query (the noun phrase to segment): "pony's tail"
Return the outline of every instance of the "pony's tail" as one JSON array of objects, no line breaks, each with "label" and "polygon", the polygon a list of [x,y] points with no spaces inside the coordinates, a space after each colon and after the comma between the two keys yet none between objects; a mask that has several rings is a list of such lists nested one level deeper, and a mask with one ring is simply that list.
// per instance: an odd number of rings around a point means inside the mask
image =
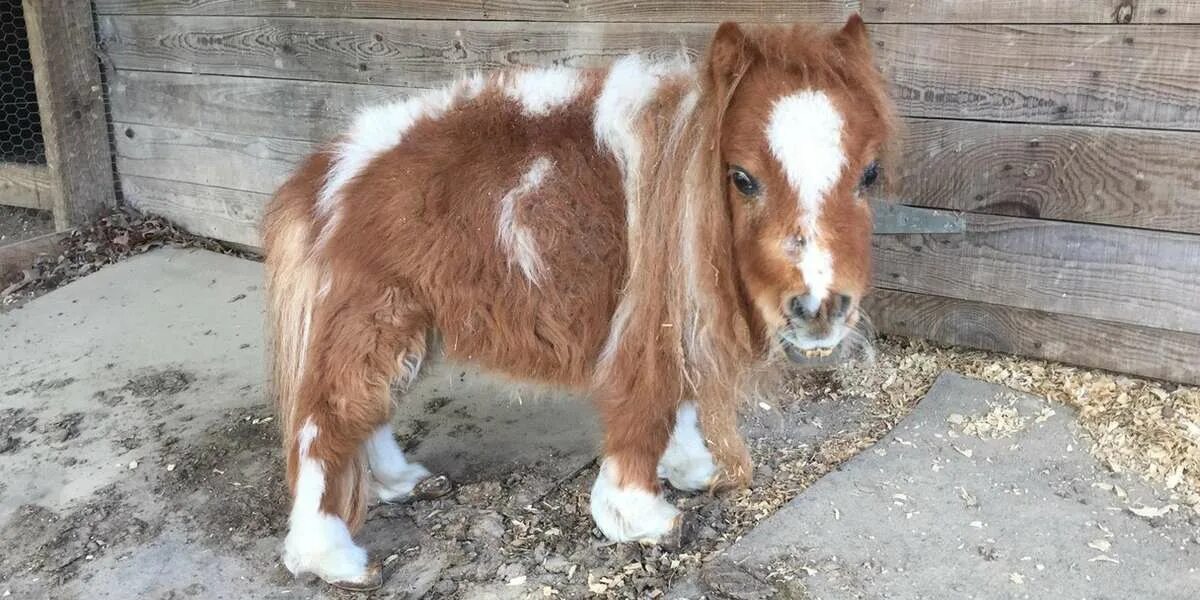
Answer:
[{"label": "pony's tail", "polygon": [[264,240],[267,301],[266,305],[270,372],[270,390],[275,399],[277,414],[282,433],[283,449],[287,463],[289,484],[294,486],[297,464],[296,438],[306,416],[300,409],[300,396],[310,342],[314,308],[317,298],[319,276],[310,258],[312,225],[304,206],[304,199],[293,197],[297,192],[285,186],[277,195],[264,219]]}]

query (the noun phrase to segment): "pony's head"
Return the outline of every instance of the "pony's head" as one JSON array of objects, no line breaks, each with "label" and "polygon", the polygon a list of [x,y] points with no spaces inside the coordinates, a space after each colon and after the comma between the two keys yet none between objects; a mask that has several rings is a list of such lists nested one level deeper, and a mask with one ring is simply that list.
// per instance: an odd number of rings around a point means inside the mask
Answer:
[{"label": "pony's head", "polygon": [[880,176],[879,160],[892,132],[893,116],[884,81],[874,64],[863,21],[856,14],[840,29],[827,33],[803,27],[744,30],[731,22],[721,25],[712,41],[707,64],[715,97],[724,104],[720,120],[719,153],[727,172],[725,197],[733,229],[734,259],[751,327],[759,341],[784,350],[794,361],[830,353],[859,322],[859,302],[869,288],[872,215],[864,193]]}]

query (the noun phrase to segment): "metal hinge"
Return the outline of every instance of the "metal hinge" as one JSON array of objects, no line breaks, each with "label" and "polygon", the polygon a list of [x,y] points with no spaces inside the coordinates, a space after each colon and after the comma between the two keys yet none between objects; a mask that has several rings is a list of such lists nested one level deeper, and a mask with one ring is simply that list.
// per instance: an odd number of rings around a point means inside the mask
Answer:
[{"label": "metal hinge", "polygon": [[966,224],[960,213],[944,210],[914,207],[872,199],[871,203],[874,216],[874,235],[924,234],[963,234],[966,230]]}]

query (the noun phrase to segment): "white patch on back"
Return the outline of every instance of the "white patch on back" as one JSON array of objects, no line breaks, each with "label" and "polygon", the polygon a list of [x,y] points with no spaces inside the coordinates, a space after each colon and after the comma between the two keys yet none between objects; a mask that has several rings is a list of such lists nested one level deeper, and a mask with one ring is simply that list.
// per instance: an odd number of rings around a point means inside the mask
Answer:
[{"label": "white patch on back", "polygon": [[[641,165],[642,141],[638,131],[639,118],[649,101],[655,97],[664,78],[690,72],[691,66],[683,61],[664,63],[647,62],[640,56],[635,54],[620,59],[612,64],[595,104],[593,119],[594,134],[600,146],[613,154],[617,161],[622,173],[627,202],[631,205],[637,201],[638,191],[638,172]],[[627,216],[632,215],[635,211],[627,211]]]},{"label": "white patch on back", "polygon": [[818,226],[824,198],[838,181],[847,162],[842,142],[843,117],[824,92],[805,90],[780,98],[775,103],[765,131],[771,151],[782,167],[788,180],[798,195],[801,214],[801,229],[808,242],[798,267],[803,275],[810,294],[818,304],[827,297],[833,277],[832,257],[824,244],[823,235]]},{"label": "white patch on back", "polygon": [[582,82],[576,70],[564,67],[556,67],[541,69],[531,69],[518,72],[506,86],[504,91],[507,96],[520,103],[525,114],[531,116],[544,116],[570,103],[579,93],[582,87]]},{"label": "white patch on back", "polygon": [[398,145],[412,126],[423,119],[441,117],[461,94],[468,96],[481,90],[484,84],[483,75],[478,75],[462,83],[395,102],[365,109],[356,117],[348,133],[334,149],[332,162],[317,198],[317,213],[327,219],[315,246],[321,247],[338,225],[340,216],[336,209],[342,198],[342,189],[356,177],[375,159]]},{"label": "white patch on back", "polygon": [[717,474],[716,466],[700,431],[697,410],[693,401],[681,404],[677,412],[675,424],[667,448],[658,465],[658,476],[668,480],[674,488],[685,491],[697,491],[706,489],[711,486]]},{"label": "white patch on back", "polygon": [[498,229],[498,240],[508,256],[509,265],[517,264],[528,280],[535,285],[539,285],[545,274],[545,265],[539,253],[532,231],[518,222],[516,215],[517,203],[537,190],[553,168],[553,162],[545,157],[539,157],[533,161],[516,186],[505,194],[501,201]]},{"label": "white patch on back", "polygon": [[621,542],[634,541],[656,543],[679,526],[679,510],[658,494],[634,487],[619,487],[618,483],[620,479],[617,466],[612,460],[605,458],[591,492],[590,505],[593,518],[600,530],[612,541]]},{"label": "white patch on back", "polygon": [[[627,231],[637,231],[636,215],[639,196],[643,142],[638,129],[639,121],[646,106],[659,92],[663,79],[685,75],[694,75],[694,69],[685,57],[669,62],[650,62],[635,54],[621,58],[611,65],[595,103],[593,118],[593,130],[598,146],[614,155],[622,176],[622,185],[626,200]],[[601,370],[611,362],[637,299],[627,294],[622,299],[610,324],[610,331],[598,360]],[[694,100],[685,97],[684,103],[694,107]]]},{"label": "white patch on back", "polygon": [[308,450],[320,431],[310,417],[299,431],[297,440],[299,466],[292,508],[289,518],[289,531],[284,543],[283,563],[292,574],[313,573],[327,581],[361,582],[368,578],[367,551],[355,545],[345,522],[336,516],[322,512],[320,506],[325,487],[324,469],[321,462],[309,457]]}]

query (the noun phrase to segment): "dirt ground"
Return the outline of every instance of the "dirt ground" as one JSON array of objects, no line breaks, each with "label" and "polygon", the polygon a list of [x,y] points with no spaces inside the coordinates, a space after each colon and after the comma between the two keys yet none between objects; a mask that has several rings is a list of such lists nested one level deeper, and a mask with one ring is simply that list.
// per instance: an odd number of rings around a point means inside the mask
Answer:
[{"label": "dirt ground", "polygon": [[51,212],[0,205],[0,245],[11,243],[54,231]]},{"label": "dirt ground", "polygon": [[[837,384],[814,375],[805,382],[812,394],[790,396],[771,411],[758,411],[751,427],[758,470],[754,490],[724,498],[672,495],[697,523],[690,540],[679,550],[605,543],[591,523],[586,495],[596,471],[594,461],[559,481],[547,481],[534,469],[476,473],[444,499],[373,507],[360,540],[394,572],[379,598],[460,597],[654,597],[779,506],[809,482],[835,466],[874,432],[887,431],[888,422],[872,414],[875,407],[856,398],[832,399]],[[76,413],[43,422],[34,412],[19,409],[6,412],[0,446],[8,453],[60,446],[82,435],[107,437],[132,452],[144,447],[156,448],[157,459],[129,465],[130,472],[149,473],[147,480],[132,479],[105,486],[71,511],[57,512],[37,504],[23,504],[0,531],[0,593],[47,592],[53,597],[71,597],[105,574],[80,566],[97,561],[120,561],[143,546],[177,538],[261,566],[248,585],[270,596],[287,593],[287,597],[352,597],[311,580],[296,583],[277,563],[276,544],[284,533],[286,497],[281,476],[277,429],[267,409],[230,411],[191,439],[180,439],[177,429],[166,424],[143,431],[126,429],[120,420]],[[193,384],[192,375],[171,369],[130,379],[126,385],[96,393],[96,402],[106,407],[136,406],[140,410],[171,410],[173,397]],[[228,592],[192,582],[175,588],[169,579],[158,585],[159,598],[220,597]],[[432,398],[422,409],[432,418],[450,399]],[[416,436],[410,436],[409,451],[420,453]],[[71,382],[51,381],[38,384],[48,389]]]},{"label": "dirt ground", "polygon": [[[216,271],[179,267],[174,279],[152,280],[111,273],[109,287],[86,292],[111,304],[103,319],[70,301],[62,311],[32,304],[0,316],[0,347],[29,345],[28,359],[0,365],[0,590],[0,596],[67,598],[139,597],[156,598],[350,598],[313,580],[294,580],[277,562],[288,505],[281,477],[278,434],[261,382],[261,333],[244,328],[261,327],[258,266],[243,260],[238,293],[223,290]],[[1133,472],[1167,488],[1180,507],[1196,510],[1199,390],[1081,369],[885,338],[877,341],[875,360],[833,370],[795,373],[763,392],[763,403],[747,407],[746,429],[757,468],[752,488],[719,498],[674,494],[670,498],[693,517],[691,534],[680,549],[607,544],[591,524],[586,496],[595,472],[595,427],[572,412],[510,404],[511,420],[542,418],[539,427],[567,432],[561,439],[516,463],[487,454],[496,431],[519,431],[502,416],[471,413],[468,386],[443,386],[420,397],[398,425],[398,440],[437,472],[453,472],[455,490],[440,499],[374,507],[359,539],[392,573],[379,598],[657,597],[674,583],[688,577],[812,483],[887,434],[912,408],[945,367],[1028,390],[1080,408],[1084,427],[1096,438],[1092,449],[1109,467]],[[27,299],[146,249],[136,236],[156,245],[171,243],[172,232],[155,222],[120,216],[71,239],[57,265],[93,265],[66,269],[43,265]],[[140,316],[127,314],[148,288],[169,320],[163,331],[130,333]],[[224,326],[183,309],[199,303],[234,322]],[[39,340],[30,334],[33,320],[64,323]],[[144,366],[122,364],[136,347],[146,356]],[[87,340],[89,335],[123,338],[107,346]],[[103,334],[81,333],[88,326],[105,330]],[[1151,425],[1140,413],[1159,415]]]}]

